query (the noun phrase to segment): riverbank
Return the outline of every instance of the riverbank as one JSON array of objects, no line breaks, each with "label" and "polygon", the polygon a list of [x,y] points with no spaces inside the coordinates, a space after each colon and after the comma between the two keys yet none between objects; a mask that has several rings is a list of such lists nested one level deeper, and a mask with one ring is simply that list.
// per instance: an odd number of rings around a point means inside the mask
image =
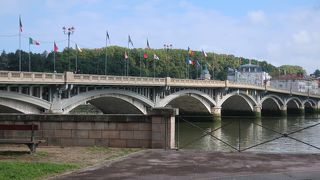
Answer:
[{"label": "riverbank", "polygon": [[320,177],[320,154],[286,154],[254,153],[250,152],[240,153],[230,153],[186,150],[175,151],[169,150],[148,150],[141,153],[137,153],[128,157],[112,163],[108,163],[85,171],[73,173],[66,176],[62,176],[57,179],[142,179],[230,179],[316,179]]},{"label": "riverbank", "polygon": [[33,155],[29,154],[28,148],[25,146],[0,146],[0,179],[33,179],[46,178],[51,177],[55,175],[88,167],[99,164],[103,162],[125,156],[138,151],[142,149],[132,148],[119,148],[95,147],[41,147],[37,148],[37,152]]}]

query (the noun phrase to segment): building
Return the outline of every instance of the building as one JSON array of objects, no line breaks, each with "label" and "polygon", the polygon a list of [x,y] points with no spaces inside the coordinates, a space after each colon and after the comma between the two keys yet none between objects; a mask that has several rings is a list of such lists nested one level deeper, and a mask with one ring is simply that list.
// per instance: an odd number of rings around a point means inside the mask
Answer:
[{"label": "building", "polygon": [[319,92],[318,80],[309,76],[300,75],[292,74],[288,74],[286,75],[282,75],[271,79],[271,86],[276,88],[283,89],[291,90],[297,92],[302,92],[306,93],[310,92],[312,94],[318,94]]},{"label": "building", "polygon": [[245,83],[257,85],[264,85],[266,82],[268,86],[269,85],[269,81],[271,78],[271,76],[266,72],[262,71],[262,69],[260,66],[251,64],[240,65],[237,69],[228,68],[228,71],[227,80],[241,83]]}]

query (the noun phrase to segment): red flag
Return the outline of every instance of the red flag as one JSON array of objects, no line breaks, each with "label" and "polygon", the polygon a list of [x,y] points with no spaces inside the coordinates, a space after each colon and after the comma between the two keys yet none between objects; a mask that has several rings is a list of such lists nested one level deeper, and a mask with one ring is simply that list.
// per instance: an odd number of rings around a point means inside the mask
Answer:
[{"label": "red flag", "polygon": [[58,51],[58,47],[54,41],[54,52],[57,52]]},{"label": "red flag", "polygon": [[144,53],[144,57],[143,55],[144,59],[146,59],[148,58],[148,54],[146,53]]},{"label": "red flag", "polygon": [[21,20],[21,16],[19,16],[19,28],[20,32],[23,32],[23,28]]}]

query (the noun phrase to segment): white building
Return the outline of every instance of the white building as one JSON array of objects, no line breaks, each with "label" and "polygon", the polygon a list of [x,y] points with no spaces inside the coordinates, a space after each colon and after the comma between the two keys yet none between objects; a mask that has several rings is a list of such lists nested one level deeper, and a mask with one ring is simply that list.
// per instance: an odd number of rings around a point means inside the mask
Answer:
[{"label": "white building", "polygon": [[260,66],[251,64],[240,65],[237,69],[233,69],[229,68],[228,71],[227,80],[241,83],[245,83],[257,85],[264,85],[266,82],[268,86],[269,85],[269,81],[271,78],[271,76],[266,72],[262,71],[262,69]]},{"label": "white building", "polygon": [[319,94],[318,82],[317,80],[310,77],[306,77],[302,75],[288,74],[286,75],[284,75],[271,79],[271,86],[276,88],[283,89],[291,90],[295,92],[302,92],[306,93],[310,92],[312,94]]}]

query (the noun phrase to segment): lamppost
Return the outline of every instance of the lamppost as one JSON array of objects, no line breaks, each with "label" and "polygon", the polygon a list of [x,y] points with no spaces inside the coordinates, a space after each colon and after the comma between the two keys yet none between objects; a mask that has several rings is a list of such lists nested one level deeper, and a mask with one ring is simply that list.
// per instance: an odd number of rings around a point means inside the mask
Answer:
[{"label": "lamppost", "polygon": [[70,35],[74,33],[75,29],[73,26],[71,27],[66,28],[65,26],[62,28],[65,35],[66,34],[68,37],[68,69],[70,72]]},{"label": "lamppost", "polygon": [[168,51],[171,49],[172,49],[172,44],[164,44],[164,49],[166,52],[166,61],[167,64],[166,65],[166,69],[167,73],[166,71],[166,77],[168,77],[169,71],[168,73],[169,68],[168,70],[168,66],[169,63],[168,62]]}]

